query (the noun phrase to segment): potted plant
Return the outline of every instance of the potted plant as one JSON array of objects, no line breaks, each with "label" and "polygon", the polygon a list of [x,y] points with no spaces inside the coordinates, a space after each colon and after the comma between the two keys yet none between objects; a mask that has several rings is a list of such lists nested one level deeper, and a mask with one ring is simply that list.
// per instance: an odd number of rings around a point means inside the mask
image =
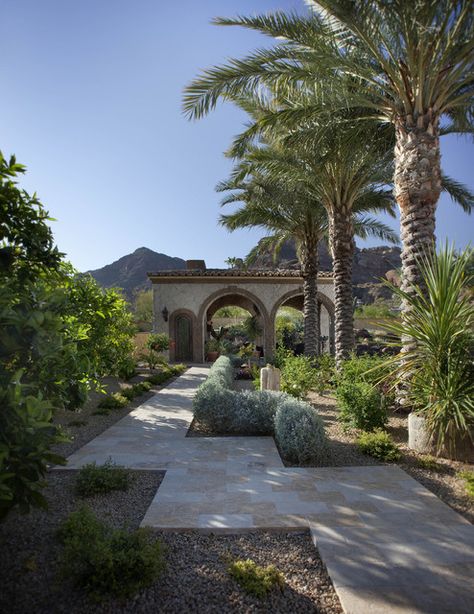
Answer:
[{"label": "potted plant", "polygon": [[222,345],[220,341],[216,339],[212,338],[206,342],[205,346],[206,356],[206,360],[209,362],[214,362],[218,358],[220,354],[222,349]]},{"label": "potted plant", "polygon": [[412,411],[409,417],[409,446],[420,452],[427,452],[469,462],[474,462],[474,365],[473,361],[474,339],[474,304],[470,295],[473,283],[472,262],[473,250],[468,248],[458,256],[453,249],[446,246],[438,255],[420,262],[424,280],[424,289],[415,285],[414,292],[409,294],[394,286],[389,286],[408,306],[402,322],[386,324],[386,328],[403,338],[412,339],[410,351],[399,354],[387,361],[396,377],[396,381],[402,392],[404,401]]}]

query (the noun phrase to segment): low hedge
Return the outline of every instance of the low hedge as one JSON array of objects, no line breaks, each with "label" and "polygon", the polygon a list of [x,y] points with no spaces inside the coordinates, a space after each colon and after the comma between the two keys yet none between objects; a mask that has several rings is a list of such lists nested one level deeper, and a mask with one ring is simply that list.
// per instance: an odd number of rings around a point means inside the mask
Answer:
[{"label": "low hedge", "polygon": [[261,391],[248,391],[238,392],[232,389],[233,383],[233,367],[229,357],[221,356],[211,368],[207,380],[198,388],[193,402],[194,418],[215,433],[230,434],[273,435],[282,455],[286,460],[299,464],[317,463],[324,458],[327,446],[323,422],[312,406],[283,392]]}]

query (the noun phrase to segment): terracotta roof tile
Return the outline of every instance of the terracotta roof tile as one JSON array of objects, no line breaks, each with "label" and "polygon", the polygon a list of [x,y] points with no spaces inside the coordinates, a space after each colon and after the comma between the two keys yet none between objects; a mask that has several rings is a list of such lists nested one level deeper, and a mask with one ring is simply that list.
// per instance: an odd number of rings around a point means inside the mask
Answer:
[{"label": "terracotta roof tile", "polygon": [[[301,277],[300,271],[293,269],[279,269],[275,270],[261,269],[246,270],[230,269],[216,269],[194,270],[181,269],[177,270],[168,270],[152,272],[147,272],[148,278],[159,277],[221,277],[225,278],[238,277],[257,278],[261,277],[268,278]],[[332,271],[320,271],[317,277],[324,278],[332,278],[333,274]]]}]

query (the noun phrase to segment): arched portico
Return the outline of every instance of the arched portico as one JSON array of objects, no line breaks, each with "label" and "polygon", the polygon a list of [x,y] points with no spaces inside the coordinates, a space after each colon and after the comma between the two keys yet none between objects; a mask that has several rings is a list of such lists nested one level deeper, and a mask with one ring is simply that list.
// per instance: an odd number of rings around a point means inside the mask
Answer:
[{"label": "arched portico", "polygon": [[[193,261],[193,269],[173,271],[161,271],[148,274],[153,286],[154,324],[153,331],[167,333],[171,339],[170,360],[177,360],[187,347],[193,359],[185,362],[202,362],[204,358],[204,345],[207,338],[207,323],[218,309],[225,306],[234,305],[244,308],[252,315],[257,316],[263,329],[258,345],[263,345],[265,356],[272,356],[275,346],[275,318],[278,308],[285,304],[301,308],[303,281],[299,272],[295,270],[282,270],[272,271],[264,270],[206,269],[201,261]],[[332,273],[322,273],[318,278],[318,297],[323,307],[322,313],[328,315],[321,320],[322,334],[331,336],[331,328],[334,316]],[[200,268],[195,268],[197,262],[200,263]]]}]

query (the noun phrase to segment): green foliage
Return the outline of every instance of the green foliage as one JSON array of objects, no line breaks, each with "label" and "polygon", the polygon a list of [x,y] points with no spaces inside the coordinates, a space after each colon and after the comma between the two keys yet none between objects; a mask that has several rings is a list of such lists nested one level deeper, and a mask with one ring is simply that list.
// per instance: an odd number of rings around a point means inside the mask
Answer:
[{"label": "green foliage", "polygon": [[381,379],[386,378],[390,375],[390,370],[387,366],[383,357],[365,355],[359,356],[352,354],[349,358],[342,363],[340,372],[337,377],[337,383],[354,383],[363,382],[375,386],[379,385]]},{"label": "green foliage", "polygon": [[232,319],[247,318],[248,314],[247,310],[237,306],[226,306],[217,310],[214,314],[213,318],[234,318]]},{"label": "green foliage", "polygon": [[274,429],[276,442],[284,459],[299,465],[317,465],[327,457],[327,443],[323,421],[312,406],[307,403],[290,397],[281,399],[276,412]]},{"label": "green foliage", "polygon": [[86,356],[89,363],[89,372],[98,378],[109,375],[117,375],[121,370],[129,368],[133,345],[132,339],[135,332],[135,328],[126,302],[118,289],[102,289],[90,275],[78,274],[69,267],[67,281],[60,289],[65,296],[64,315],[71,322],[82,325],[85,333],[78,343],[78,352]]},{"label": "green foliage", "polygon": [[154,541],[149,531],[141,529],[131,532],[114,529],[104,524],[85,506],[71,514],[60,528],[58,535],[64,547],[61,559],[61,565],[64,576],[70,578],[79,586],[83,588],[94,598],[99,600],[108,595],[125,598],[130,597],[156,580],[164,569],[163,545],[158,541]]},{"label": "green foliage", "polygon": [[150,370],[154,370],[158,365],[163,365],[167,363],[163,355],[156,352],[156,351],[148,349],[150,350],[145,351],[140,354],[139,358],[145,362]]},{"label": "green foliage", "polygon": [[170,343],[169,337],[163,333],[155,333],[149,335],[147,340],[146,345],[149,350],[160,353],[169,349]]},{"label": "green foliage", "polygon": [[474,472],[472,471],[463,471],[456,474],[465,481],[465,486],[467,495],[472,498],[474,498]]},{"label": "green foliage", "polygon": [[362,306],[357,308],[354,315],[356,318],[377,319],[392,319],[397,317],[395,313],[391,310],[389,305],[384,302],[378,302],[371,304]]},{"label": "green foliage", "polygon": [[363,453],[374,457],[383,461],[396,461],[402,456],[398,448],[391,439],[389,434],[381,429],[377,429],[375,432],[365,432],[361,433],[357,440],[358,447]]},{"label": "green foliage", "polygon": [[250,559],[245,560],[236,560],[229,564],[228,571],[229,575],[237,582],[246,593],[261,598],[265,597],[272,589],[277,588],[284,589],[285,581],[283,574],[273,565],[265,567],[260,566]]},{"label": "green foliage", "polygon": [[12,157],[8,162],[0,153],[0,425],[0,520],[16,505],[25,513],[32,506],[46,506],[41,490],[48,463],[61,463],[65,460],[49,451],[52,445],[64,439],[58,427],[51,423],[56,403],[55,388],[56,366],[64,362],[75,374],[77,367],[73,342],[64,337],[65,323],[58,313],[59,304],[55,296],[51,297],[44,292],[43,278],[60,278],[59,266],[61,255],[54,245],[52,233],[47,224],[48,215],[35,195],[31,196],[19,188],[15,180],[25,169]]},{"label": "green foliage", "polygon": [[377,388],[363,381],[355,382],[344,382],[337,387],[336,394],[337,399],[340,410],[339,419],[347,426],[367,431],[372,431],[377,428],[383,427],[387,420],[386,404],[383,396]]},{"label": "green foliage", "polygon": [[118,374],[119,378],[127,381],[135,376],[137,372],[136,369],[136,363],[132,356],[130,355],[122,361],[120,366],[118,370]]},{"label": "green foliage", "polygon": [[434,457],[430,455],[421,455],[416,457],[416,462],[419,467],[432,471],[441,472],[446,472],[446,467],[442,464]]},{"label": "green foliage", "polygon": [[153,321],[153,293],[152,289],[145,289],[139,291],[135,297],[134,306],[134,315],[136,323],[144,323],[150,326]]},{"label": "green foliage", "polygon": [[281,390],[297,398],[303,399],[307,397],[308,392],[317,385],[317,372],[313,360],[305,356],[295,356],[291,355],[286,358],[281,369]]},{"label": "green foliage", "polygon": [[290,349],[282,346],[278,346],[275,351],[272,361],[273,365],[278,368],[282,369],[286,360],[290,358],[294,357],[294,352]]},{"label": "green foliage", "polygon": [[130,476],[128,471],[122,466],[117,466],[110,457],[103,465],[98,465],[94,462],[84,465],[79,472],[76,481],[76,494],[81,497],[90,497],[99,494],[103,494],[117,490],[127,490],[130,482]]},{"label": "green foliage", "polygon": [[256,315],[247,317],[243,323],[244,330],[248,338],[253,341],[263,333],[263,328],[260,322],[258,317]]},{"label": "green foliage", "polygon": [[149,383],[153,385],[160,385],[164,383],[173,377],[181,374],[187,369],[186,365],[179,364],[177,365],[164,365],[162,371],[152,375],[148,377],[145,383]]},{"label": "green foliage", "polygon": [[316,372],[314,383],[314,389],[318,394],[323,395],[327,391],[333,389],[336,375],[336,365],[334,357],[329,354],[322,354],[314,359],[314,364]]},{"label": "green foliage", "polygon": [[116,409],[124,407],[129,403],[129,399],[121,393],[116,392],[108,395],[103,399],[102,399],[98,405],[99,408],[104,409]]},{"label": "green foliage", "polygon": [[303,344],[303,331],[304,327],[303,322],[303,317],[301,312],[292,308],[283,308],[278,311],[275,322],[276,343],[278,347],[282,346],[285,348],[293,349],[299,344]]},{"label": "green foliage", "polygon": [[457,435],[469,437],[469,431],[474,425],[474,363],[472,359],[474,352],[474,303],[469,296],[468,290],[473,278],[469,273],[469,263],[472,257],[472,250],[468,249],[458,256],[452,248],[446,247],[430,260],[425,259],[420,264],[425,288],[415,286],[413,294],[408,294],[393,285],[392,290],[407,306],[402,323],[390,323],[386,328],[397,335],[414,340],[410,350],[387,361],[386,368],[393,373],[394,381],[406,389],[406,399],[413,409],[425,417],[428,429],[436,439],[438,449],[446,448],[452,453]]}]

